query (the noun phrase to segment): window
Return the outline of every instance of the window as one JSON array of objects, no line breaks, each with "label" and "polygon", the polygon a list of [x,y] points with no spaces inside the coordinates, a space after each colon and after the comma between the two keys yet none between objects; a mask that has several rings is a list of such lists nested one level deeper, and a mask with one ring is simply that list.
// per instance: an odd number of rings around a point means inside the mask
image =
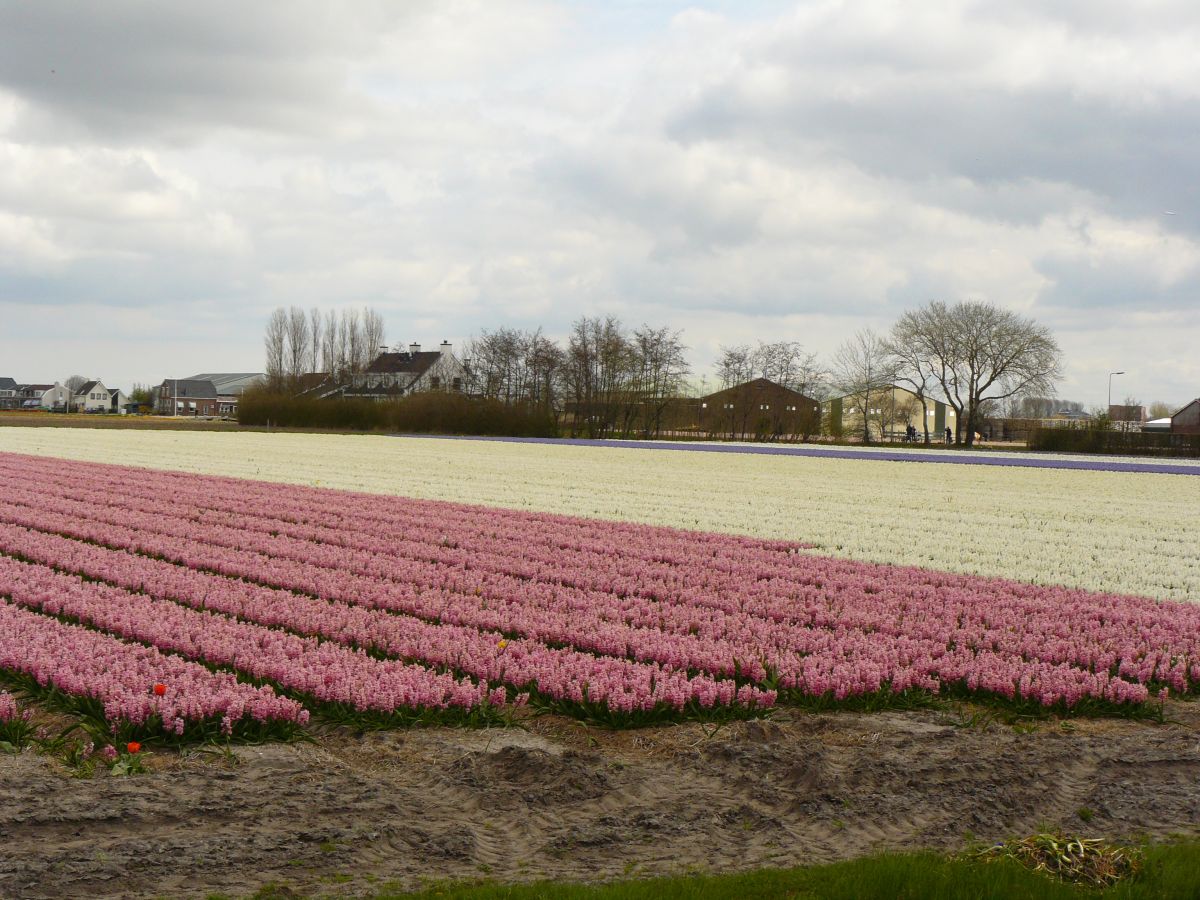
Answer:
[{"label": "window", "polygon": [[734,408],[734,404],[730,403],[726,403],[728,404],[724,404],[724,409],[728,410],[732,410]]},{"label": "window", "polygon": [[708,408],[707,407],[707,403],[706,402],[702,402],[701,404],[701,408],[704,409]]},{"label": "window", "polygon": [[436,376],[431,376],[431,385],[433,389],[439,389],[441,385],[441,381],[440,377]]},{"label": "window", "polygon": [[452,387],[454,391],[461,391],[462,385],[462,379],[459,377],[454,377],[452,383]]},{"label": "window", "polygon": [[760,404],[760,410],[769,410],[770,407],[769,404]]},{"label": "window", "polygon": [[785,409],[787,410],[785,411],[796,411],[796,407],[793,405],[787,405]]}]

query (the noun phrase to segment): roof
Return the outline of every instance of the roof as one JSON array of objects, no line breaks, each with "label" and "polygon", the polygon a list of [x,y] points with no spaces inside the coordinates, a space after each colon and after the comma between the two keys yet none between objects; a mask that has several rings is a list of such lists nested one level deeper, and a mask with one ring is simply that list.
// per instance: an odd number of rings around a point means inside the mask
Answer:
[{"label": "roof", "polygon": [[369,367],[365,370],[367,374],[405,374],[420,375],[426,371],[441,358],[442,354],[438,351],[412,352],[386,352],[378,355]]},{"label": "roof", "polygon": [[185,380],[198,381],[208,381],[212,383],[219,394],[240,394],[247,388],[266,378],[265,373],[204,373],[191,376]]},{"label": "roof", "polygon": [[160,387],[165,386],[170,395],[177,398],[202,399],[214,399],[218,396],[216,388],[210,380],[202,379],[165,379]]},{"label": "roof", "polygon": [[22,386],[22,390],[29,391],[44,392],[52,389],[56,386],[53,384],[28,384]]},{"label": "roof", "polygon": [[111,398],[112,397],[123,392],[118,388],[111,388],[107,390]]},{"label": "roof", "polygon": [[93,380],[87,382],[74,391],[75,394],[83,394],[92,392],[93,390],[100,382]]},{"label": "roof", "polygon": [[717,391],[699,399],[707,401],[723,395],[749,393],[759,393],[770,392],[776,395],[789,395],[799,402],[818,403],[815,399],[766,378],[760,377],[747,382]]},{"label": "roof", "polygon": [[0,390],[18,390],[18,383],[12,377],[0,377]]}]

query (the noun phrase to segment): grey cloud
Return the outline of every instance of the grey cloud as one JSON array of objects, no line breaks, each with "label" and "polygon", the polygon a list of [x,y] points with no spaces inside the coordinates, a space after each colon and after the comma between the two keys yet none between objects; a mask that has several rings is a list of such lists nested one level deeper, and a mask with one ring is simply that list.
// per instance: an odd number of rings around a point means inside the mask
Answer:
[{"label": "grey cloud", "polygon": [[[993,89],[967,92],[953,85],[927,86],[917,92],[899,84],[855,100],[840,100],[809,91],[799,78],[785,100],[766,108],[746,97],[736,83],[718,87],[672,121],[669,133],[679,141],[734,140],[749,142],[776,156],[791,157],[799,164],[822,158],[848,159],[866,171],[911,183],[919,197],[925,180],[961,177],[987,189],[1017,184],[1027,195],[1030,181],[1065,185],[1091,193],[1115,211],[1132,215],[1160,214],[1163,209],[1200,210],[1200,157],[1193,151],[1200,136],[1200,104],[1166,100],[1152,108],[1128,109],[1061,91],[1042,90],[1016,94]],[[1200,215],[1181,217],[1168,225],[1200,233]],[[981,217],[1003,219],[1011,215],[1011,205],[1004,201],[993,212],[974,206]],[[1053,211],[1059,198],[1049,191],[1041,212]],[[1025,219],[1037,210],[1035,205],[1021,215]]]},{"label": "grey cloud", "polygon": [[[1091,261],[1072,257],[1050,255],[1035,261],[1035,269],[1048,279],[1050,283],[1037,296],[1037,308],[1052,313],[1055,308],[1082,309],[1100,317],[1132,311],[1175,311],[1194,312],[1200,295],[1200,270],[1171,284],[1163,284],[1155,271],[1144,265],[1139,266],[1110,260]],[[1077,322],[1080,327],[1086,328],[1098,324],[1096,319],[1088,318]]]},{"label": "grey cloud", "polygon": [[217,126],[326,135],[333,120],[360,105],[344,88],[346,62],[371,42],[371,22],[358,17],[339,15],[340,5],[306,0],[286,3],[241,3],[229,1],[177,4],[124,0],[89,5],[47,0],[36,3],[9,3],[0,8],[0,83],[33,105],[21,129],[26,136],[83,133],[117,141],[153,137],[185,142]]}]

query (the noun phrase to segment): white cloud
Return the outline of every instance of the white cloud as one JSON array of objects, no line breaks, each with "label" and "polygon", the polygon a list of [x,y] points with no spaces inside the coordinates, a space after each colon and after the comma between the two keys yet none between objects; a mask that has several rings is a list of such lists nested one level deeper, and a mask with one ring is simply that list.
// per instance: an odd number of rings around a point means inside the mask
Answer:
[{"label": "white cloud", "polygon": [[481,328],[515,324],[562,336],[577,315],[609,313],[682,328],[701,369],[724,343],[792,335],[824,355],[862,324],[884,329],[901,309],[931,299],[985,298],[1033,314],[1059,330],[1069,358],[1065,392],[1094,403],[1110,357],[1154,376],[1146,396],[1184,397],[1200,389],[1187,346],[1199,337],[1200,164],[1193,150],[1200,132],[1200,13],[1184,2],[1043,4],[1025,0],[774,4],[568,4],[548,2],[210,4],[189,8],[126,0],[91,11],[52,0],[0,11],[0,313],[64,310],[99,336],[72,346],[89,361],[74,367],[51,329],[0,338],[5,362],[17,379],[56,377],[76,367],[121,383],[156,380],[170,370],[259,367],[263,319],[275,304],[372,305],[385,312],[391,340],[461,340]]}]

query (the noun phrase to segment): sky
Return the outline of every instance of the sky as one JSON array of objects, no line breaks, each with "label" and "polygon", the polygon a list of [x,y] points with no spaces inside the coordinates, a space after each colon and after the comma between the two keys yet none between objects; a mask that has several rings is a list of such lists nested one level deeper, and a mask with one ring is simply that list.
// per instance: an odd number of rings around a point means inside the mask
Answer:
[{"label": "sky", "polygon": [[1200,11],[1194,0],[964,0],[674,3],[667,0],[476,0],[209,2],[0,0],[0,375],[31,383],[81,374],[119,387],[201,372],[262,370],[264,322],[276,306],[373,307],[384,315],[389,343],[456,344],[494,327],[538,328],[558,338],[583,314],[680,329],[697,375],[708,373],[722,345],[793,339],[826,360],[860,327],[886,331],[900,313],[930,301],[988,300],[1048,325],[1065,351],[1060,396],[1102,406],[1113,370],[1113,398],[1182,404],[1200,394]]}]

